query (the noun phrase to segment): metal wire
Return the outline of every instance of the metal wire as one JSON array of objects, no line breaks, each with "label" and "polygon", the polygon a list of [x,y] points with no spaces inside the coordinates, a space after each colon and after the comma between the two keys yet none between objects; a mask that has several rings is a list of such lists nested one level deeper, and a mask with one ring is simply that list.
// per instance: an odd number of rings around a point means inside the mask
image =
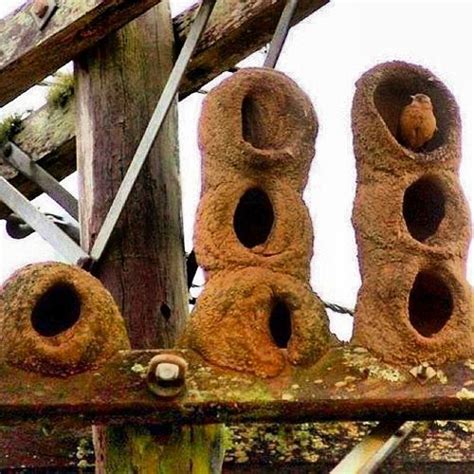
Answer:
[{"label": "metal wire", "polygon": [[345,307],[341,306],[337,304],[326,302],[323,301],[324,306],[329,309],[337,313],[344,314],[348,314],[352,316],[354,316],[354,310],[349,309]]}]

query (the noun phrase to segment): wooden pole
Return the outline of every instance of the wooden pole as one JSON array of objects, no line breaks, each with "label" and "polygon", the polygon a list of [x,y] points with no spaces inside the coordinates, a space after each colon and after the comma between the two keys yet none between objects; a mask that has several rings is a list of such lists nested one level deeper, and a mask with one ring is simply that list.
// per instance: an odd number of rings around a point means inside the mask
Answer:
[{"label": "wooden pole", "polygon": [[[77,89],[76,104],[78,169],[80,177],[80,208],[83,245],[89,251],[144,131],[173,65],[174,41],[169,1],[163,2],[113,35],[109,36],[75,62]],[[97,271],[99,277],[115,298],[126,321],[132,348],[160,348],[173,346],[187,318],[187,291],[184,266],[184,256],[178,159],[177,108],[175,103],[165,122]],[[220,428],[186,428],[120,427],[108,428],[95,428],[96,472],[118,473],[135,472],[177,472],[166,467],[179,461],[185,472],[218,472],[222,459]],[[195,470],[202,463],[208,466],[207,470]],[[194,449],[196,438],[200,441],[200,449]]]}]

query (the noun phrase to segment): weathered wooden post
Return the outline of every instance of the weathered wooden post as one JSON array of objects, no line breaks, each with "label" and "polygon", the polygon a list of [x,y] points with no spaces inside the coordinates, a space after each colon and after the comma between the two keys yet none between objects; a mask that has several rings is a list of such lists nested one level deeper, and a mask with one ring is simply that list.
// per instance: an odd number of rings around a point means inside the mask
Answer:
[{"label": "weathered wooden post", "polygon": [[[77,144],[81,199],[80,207],[83,245],[89,251],[145,129],[173,65],[174,41],[169,2],[164,0],[159,5],[83,54],[75,63],[77,86]],[[177,109],[176,103],[170,111],[119,222],[107,251],[97,268],[97,275],[114,296],[125,318],[132,348],[138,349],[165,348],[173,345],[185,322],[187,314],[187,291],[185,274],[178,158]],[[173,472],[197,472],[194,463],[206,463],[213,452],[201,449],[198,459],[191,443],[193,427],[160,429],[145,427],[110,428],[95,427],[96,472],[162,472],[172,466]],[[217,466],[221,457],[218,439],[213,440],[213,427],[198,428],[201,447],[208,441],[217,446]]]}]

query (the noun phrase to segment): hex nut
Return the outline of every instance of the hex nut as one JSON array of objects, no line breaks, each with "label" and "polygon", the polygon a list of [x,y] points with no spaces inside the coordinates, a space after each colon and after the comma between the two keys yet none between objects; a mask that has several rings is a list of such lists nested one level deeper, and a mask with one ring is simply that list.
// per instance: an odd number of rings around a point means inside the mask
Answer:
[{"label": "hex nut", "polygon": [[156,395],[161,398],[174,398],[183,392],[185,388],[185,382],[188,363],[179,355],[168,353],[162,353],[152,358],[149,364],[146,379],[149,389]]},{"label": "hex nut", "polygon": [[49,6],[47,1],[45,0],[35,0],[33,3],[32,7],[32,11],[34,15],[41,19],[45,16],[48,11]]}]

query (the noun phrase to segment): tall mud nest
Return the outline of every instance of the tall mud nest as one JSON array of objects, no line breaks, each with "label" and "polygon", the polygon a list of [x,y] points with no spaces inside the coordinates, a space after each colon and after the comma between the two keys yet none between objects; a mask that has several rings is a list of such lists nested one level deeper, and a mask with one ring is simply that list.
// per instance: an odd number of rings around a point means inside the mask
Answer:
[{"label": "tall mud nest", "polygon": [[238,72],[215,88],[206,98],[200,121],[200,147],[203,159],[202,194],[195,230],[195,249],[198,262],[205,271],[207,284],[194,309],[187,332],[186,343],[214,364],[267,377],[278,375],[288,364],[308,364],[314,362],[327,350],[329,342],[328,322],[323,304],[310,288],[309,277],[313,238],[311,219],[302,197],[314,151],[314,143],[317,132],[317,119],[310,101],[294,82],[279,72],[265,69],[247,69]]},{"label": "tall mud nest", "polygon": [[50,263],[27,265],[7,280],[0,291],[0,358],[11,364],[26,370],[53,376],[65,376],[89,370],[102,364],[119,350],[130,348],[124,322],[112,297],[99,281],[86,272],[76,267],[60,263]]},{"label": "tall mud nest", "polygon": [[[461,155],[461,125],[457,104],[448,89],[429,70],[399,61],[379,65],[364,74],[358,82],[352,112],[353,130],[358,179],[353,218],[358,246],[362,283],[356,308],[354,341],[366,347],[386,361],[407,366],[424,362],[437,364],[469,357],[473,354],[473,316],[472,291],[465,278],[465,269],[471,229],[469,211],[459,183],[458,172]],[[401,111],[411,101],[409,96],[422,93],[430,97],[437,122],[437,130],[421,150],[415,152],[400,144],[398,125]]]}]

